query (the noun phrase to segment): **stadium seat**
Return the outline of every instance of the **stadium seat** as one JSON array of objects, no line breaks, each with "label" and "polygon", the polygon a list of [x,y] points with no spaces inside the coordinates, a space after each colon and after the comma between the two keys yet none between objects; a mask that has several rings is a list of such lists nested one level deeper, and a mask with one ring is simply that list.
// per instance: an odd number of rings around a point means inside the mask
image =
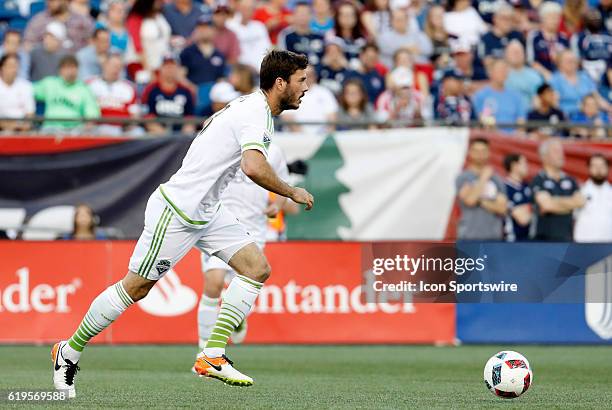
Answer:
[{"label": "stadium seat", "polygon": [[0,20],[8,21],[12,19],[17,17],[21,17],[20,14],[18,5],[17,1],[13,0],[5,0],[0,3]]},{"label": "stadium seat", "polygon": [[23,17],[15,17],[10,20],[8,25],[9,29],[16,30],[23,32],[29,20]]},{"label": "stadium seat", "polygon": [[215,82],[210,82],[208,83],[203,83],[198,86],[198,92],[196,104],[196,115],[207,115],[211,113],[211,107],[210,92]]},{"label": "stadium seat", "polygon": [[46,1],[35,1],[30,4],[30,17],[33,16],[38,13],[44,11],[46,7],[45,2]]},{"label": "stadium seat", "polygon": [[22,208],[0,208],[0,231],[5,231],[9,237],[17,236],[18,232],[22,229],[23,222],[26,216],[26,211]]},{"label": "stadium seat", "polygon": [[27,240],[53,240],[65,234],[72,232],[73,228],[75,207],[66,205],[47,208],[35,214],[29,221],[23,230],[22,239]]}]

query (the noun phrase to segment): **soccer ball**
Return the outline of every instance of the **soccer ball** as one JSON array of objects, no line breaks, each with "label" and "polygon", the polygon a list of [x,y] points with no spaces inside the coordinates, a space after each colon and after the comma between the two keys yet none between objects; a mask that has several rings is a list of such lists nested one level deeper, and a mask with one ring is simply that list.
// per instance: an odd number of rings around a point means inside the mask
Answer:
[{"label": "soccer ball", "polygon": [[504,398],[514,398],[518,397],[527,391],[533,381],[533,373],[530,365],[528,361],[524,356],[517,352],[511,351],[502,351],[497,353],[488,360],[484,369],[484,381],[487,387],[494,395]]}]

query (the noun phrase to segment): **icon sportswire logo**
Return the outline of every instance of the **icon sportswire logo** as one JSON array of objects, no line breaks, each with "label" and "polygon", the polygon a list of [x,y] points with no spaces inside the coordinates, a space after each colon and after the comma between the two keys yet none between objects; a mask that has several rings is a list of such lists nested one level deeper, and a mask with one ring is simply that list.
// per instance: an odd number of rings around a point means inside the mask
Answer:
[{"label": "icon sportswire logo", "polygon": [[190,311],[196,306],[198,299],[196,292],[189,287],[181,283],[180,278],[174,270],[170,269],[164,277],[158,281],[155,287],[153,287],[145,298],[138,302],[138,306],[147,313],[156,316],[176,316],[184,314]]}]

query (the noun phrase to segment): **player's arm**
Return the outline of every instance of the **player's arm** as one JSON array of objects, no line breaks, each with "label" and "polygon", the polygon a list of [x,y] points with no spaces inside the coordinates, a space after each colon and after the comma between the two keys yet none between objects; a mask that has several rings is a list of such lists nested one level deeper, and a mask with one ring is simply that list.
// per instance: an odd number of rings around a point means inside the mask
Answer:
[{"label": "player's arm", "polygon": [[546,191],[536,192],[535,199],[542,213],[562,214],[566,214],[571,212],[575,209],[583,206],[585,202],[584,196],[578,191],[569,197],[564,197],[552,196]]},{"label": "player's arm", "polygon": [[489,199],[482,199],[479,204],[486,210],[492,213],[494,213],[502,216],[506,214],[507,208],[507,199],[506,195],[502,193],[498,193],[495,198],[491,200]]},{"label": "player's arm", "polygon": [[473,183],[466,183],[460,188],[459,193],[459,198],[465,205],[469,207],[473,207],[478,206],[483,192],[488,182],[493,174],[493,169],[487,166],[483,170],[480,175],[477,181]]},{"label": "player's arm", "polygon": [[244,173],[252,180],[261,187],[284,197],[292,199],[295,202],[306,205],[306,210],[310,210],[313,207],[314,199],[312,195],[302,188],[291,186],[278,177],[266,159],[263,153],[255,149],[248,149],[242,152],[241,168]]},{"label": "player's arm", "polygon": [[521,226],[526,226],[530,224],[532,216],[531,205],[529,204],[522,204],[513,207],[511,211],[511,215],[514,220]]}]

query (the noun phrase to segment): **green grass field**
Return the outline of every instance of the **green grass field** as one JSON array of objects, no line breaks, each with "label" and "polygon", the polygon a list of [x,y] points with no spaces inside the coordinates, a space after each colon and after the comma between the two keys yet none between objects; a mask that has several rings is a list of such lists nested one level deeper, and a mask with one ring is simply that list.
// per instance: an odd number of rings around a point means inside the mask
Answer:
[{"label": "green grass field", "polygon": [[[279,409],[331,408],[335,409],[462,408],[544,408],[612,408],[612,347],[578,347],[514,346],[510,347],[525,354],[534,368],[534,383],[524,396],[513,400],[501,400],[487,391],[482,380],[482,370],[487,358],[502,348],[498,346],[433,347],[429,346],[252,346],[230,347],[227,352],[239,369],[255,378],[255,386],[247,388],[230,387],[211,379],[198,378],[190,373],[195,351],[191,346],[89,346],[80,363],[82,370],[77,380],[77,398],[69,402],[68,407],[109,408],[136,408]],[[0,390],[6,395],[7,390],[52,389],[49,347],[13,346],[0,346]],[[0,401],[0,409],[10,405],[4,396]]]}]

